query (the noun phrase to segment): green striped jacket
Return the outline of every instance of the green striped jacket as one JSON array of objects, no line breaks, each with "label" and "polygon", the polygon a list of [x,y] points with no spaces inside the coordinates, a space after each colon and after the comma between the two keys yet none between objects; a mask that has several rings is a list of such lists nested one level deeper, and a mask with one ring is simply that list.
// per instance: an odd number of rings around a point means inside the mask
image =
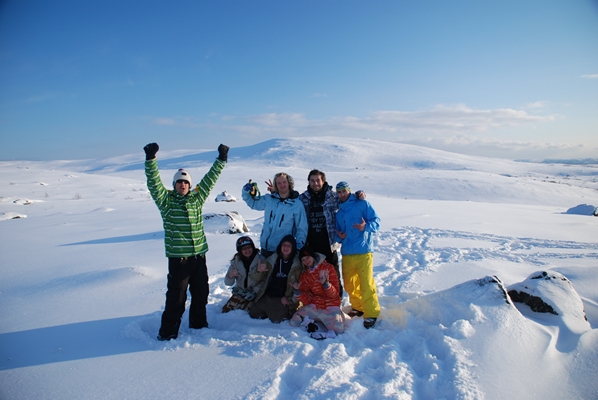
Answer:
[{"label": "green striped jacket", "polygon": [[145,171],[148,189],[162,216],[165,233],[165,252],[167,258],[183,258],[198,255],[204,255],[209,250],[203,228],[203,222],[202,207],[225,166],[225,162],[217,159],[209,170],[196,187],[184,197],[174,190],[167,190],[161,181],[156,158],[145,161]]}]

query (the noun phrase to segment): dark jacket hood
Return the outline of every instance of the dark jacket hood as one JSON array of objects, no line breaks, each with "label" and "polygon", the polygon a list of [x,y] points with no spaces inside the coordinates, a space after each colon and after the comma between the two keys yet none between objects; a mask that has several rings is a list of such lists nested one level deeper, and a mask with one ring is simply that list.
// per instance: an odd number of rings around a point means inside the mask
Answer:
[{"label": "dark jacket hood", "polygon": [[282,243],[285,242],[290,242],[292,245],[292,252],[290,256],[291,260],[295,255],[297,251],[297,246],[295,238],[291,234],[284,236],[278,245],[276,249],[276,252],[279,257],[282,258],[281,247]]}]

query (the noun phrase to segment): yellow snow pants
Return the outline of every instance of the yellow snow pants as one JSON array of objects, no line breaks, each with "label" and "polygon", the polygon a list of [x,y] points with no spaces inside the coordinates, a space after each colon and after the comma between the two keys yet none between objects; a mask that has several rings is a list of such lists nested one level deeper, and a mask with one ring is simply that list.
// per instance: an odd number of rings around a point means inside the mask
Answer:
[{"label": "yellow snow pants", "polygon": [[344,287],[349,296],[350,302],[353,309],[364,312],[363,318],[378,318],[380,313],[380,309],[375,282],[373,276],[373,253],[365,253],[367,254],[345,255],[342,256],[342,272]]}]

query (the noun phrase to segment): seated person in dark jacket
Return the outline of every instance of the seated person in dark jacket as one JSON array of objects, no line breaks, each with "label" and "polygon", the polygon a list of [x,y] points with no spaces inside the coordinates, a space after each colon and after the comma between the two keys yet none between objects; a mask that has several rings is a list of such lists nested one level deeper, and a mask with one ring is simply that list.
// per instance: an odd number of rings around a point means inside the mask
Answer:
[{"label": "seated person in dark jacket", "polygon": [[291,317],[298,307],[298,303],[294,295],[292,284],[298,281],[303,268],[297,254],[296,241],[292,235],[288,235],[283,237],[276,250],[277,251],[264,261],[260,259],[257,269],[251,276],[255,281],[262,281],[266,282],[256,296],[256,301],[249,310],[249,314],[252,318],[261,319],[269,318],[273,322],[278,323]]}]

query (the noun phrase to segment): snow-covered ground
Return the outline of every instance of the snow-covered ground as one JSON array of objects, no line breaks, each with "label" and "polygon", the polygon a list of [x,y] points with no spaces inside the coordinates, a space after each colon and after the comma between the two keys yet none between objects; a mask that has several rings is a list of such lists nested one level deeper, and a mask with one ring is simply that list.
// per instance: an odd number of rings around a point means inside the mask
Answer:
[{"label": "snow-covered ground", "polygon": [[[267,141],[250,147],[231,149],[228,164],[204,208],[204,213],[240,212],[257,242],[263,217],[240,202],[215,202],[216,196],[225,191],[239,199],[242,185],[252,178],[264,193],[266,181],[282,170],[292,175],[300,192],[306,189],[308,172],[315,167],[326,172],[329,184],[348,180],[353,190],[364,189],[383,222],[375,241],[374,270],[383,312],[375,329],[364,330],[361,319],[349,320],[345,333],[332,340],[314,341],[301,329],[251,318],[244,312],[219,313],[231,290],[222,281],[238,234],[231,235],[206,222],[211,292],[208,308],[209,329],[189,331],[186,312],[178,340],[158,342],[156,338],[164,301],[166,274],[161,218],[146,189],[141,142],[137,154],[110,159],[42,162],[0,162],[0,399],[114,398],[137,399],[386,399],[598,399],[598,219],[585,212],[598,204],[598,167],[594,165],[556,165],[472,157],[401,144],[355,139],[305,138]],[[178,167],[187,167],[197,183],[216,155],[216,150],[167,149],[167,143],[160,143],[159,164],[166,185]],[[524,289],[543,298],[559,315],[533,312],[529,306],[512,302],[505,292]],[[550,279],[534,279],[544,270]]]}]

